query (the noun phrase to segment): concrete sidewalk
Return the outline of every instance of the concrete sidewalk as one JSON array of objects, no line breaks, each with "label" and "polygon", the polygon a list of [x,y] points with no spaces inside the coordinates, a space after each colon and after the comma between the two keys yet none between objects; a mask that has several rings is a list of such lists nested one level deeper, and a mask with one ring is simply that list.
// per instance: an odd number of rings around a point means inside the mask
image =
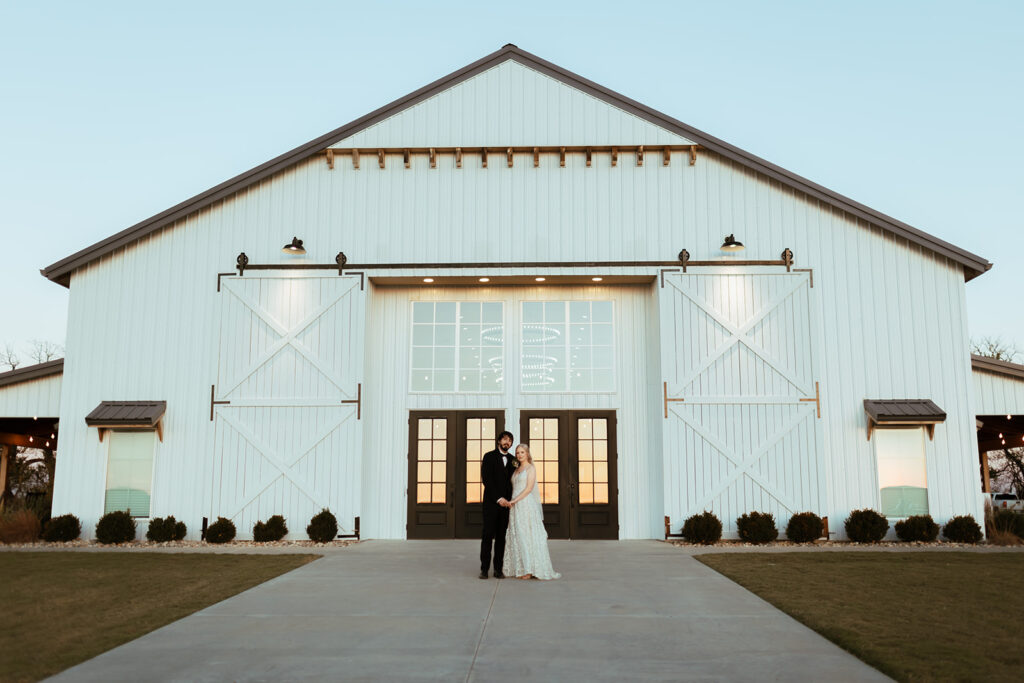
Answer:
[{"label": "concrete sidewalk", "polygon": [[437,680],[442,681],[828,680],[833,681],[887,680],[883,675],[678,549],[659,542],[552,541],[553,563],[564,578],[554,582],[478,580],[478,541],[371,541],[341,550],[85,662],[51,679],[61,681],[292,681],[296,680],[365,681]]}]

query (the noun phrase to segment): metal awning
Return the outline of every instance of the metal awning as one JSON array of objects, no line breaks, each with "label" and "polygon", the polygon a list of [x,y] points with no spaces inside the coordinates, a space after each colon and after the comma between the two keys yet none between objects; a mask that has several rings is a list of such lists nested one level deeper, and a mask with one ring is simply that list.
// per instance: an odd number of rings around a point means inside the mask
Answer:
[{"label": "metal awning", "polygon": [[86,426],[99,428],[99,438],[101,442],[107,429],[151,429],[156,430],[162,442],[162,419],[166,411],[166,401],[103,401],[85,417]]},{"label": "metal awning", "polygon": [[930,399],[864,399],[864,406],[868,419],[867,437],[870,441],[873,430],[878,427],[919,426],[925,426],[931,439],[934,434],[934,425],[945,421],[946,413]]}]

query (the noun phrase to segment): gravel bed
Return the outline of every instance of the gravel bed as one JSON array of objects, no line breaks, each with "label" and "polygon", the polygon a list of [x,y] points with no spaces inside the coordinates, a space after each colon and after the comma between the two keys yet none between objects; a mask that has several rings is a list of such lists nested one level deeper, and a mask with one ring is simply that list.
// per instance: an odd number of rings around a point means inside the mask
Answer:
[{"label": "gravel bed", "polygon": [[820,541],[800,544],[789,541],[777,541],[766,544],[756,544],[733,540],[723,540],[711,545],[694,544],[681,540],[670,539],[666,542],[691,554],[727,552],[798,552],[861,551],[894,552],[917,551],[923,552],[934,551],[1011,552],[1024,552],[1024,546],[999,546],[986,543],[972,544],[945,541],[928,543],[921,542],[884,541],[877,543],[859,543],[847,541]]},{"label": "gravel bed", "polygon": [[9,551],[65,551],[129,552],[133,551],[152,552],[205,552],[228,553],[323,553],[353,545],[360,541],[354,540],[338,540],[328,543],[319,543],[308,540],[288,540],[258,543],[254,541],[240,540],[222,544],[214,544],[201,541],[174,541],[161,543],[140,540],[119,544],[105,545],[93,540],[79,540],[69,542],[40,542],[0,545],[0,552]]}]

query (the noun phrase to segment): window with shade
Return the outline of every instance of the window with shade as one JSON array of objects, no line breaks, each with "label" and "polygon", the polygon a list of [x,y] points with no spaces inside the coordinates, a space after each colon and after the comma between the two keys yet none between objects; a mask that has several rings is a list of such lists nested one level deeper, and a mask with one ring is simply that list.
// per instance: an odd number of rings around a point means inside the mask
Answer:
[{"label": "window with shade", "polygon": [[522,320],[521,379],[523,392],[610,392],[615,391],[613,313],[612,301],[560,301],[546,302],[530,301],[522,303]]},{"label": "window with shade", "polygon": [[500,393],[503,383],[503,352],[504,351],[503,302],[412,302],[412,329],[410,387],[411,392],[447,393],[451,392]]},{"label": "window with shade", "polygon": [[157,436],[155,431],[110,431],[109,438],[104,513],[115,511],[128,511],[132,517],[149,517],[150,511],[154,450]]},{"label": "window with shade", "polygon": [[906,429],[880,428],[874,432],[880,494],[880,513],[886,517],[897,518],[928,514],[927,484],[925,450],[925,428],[919,427]]}]

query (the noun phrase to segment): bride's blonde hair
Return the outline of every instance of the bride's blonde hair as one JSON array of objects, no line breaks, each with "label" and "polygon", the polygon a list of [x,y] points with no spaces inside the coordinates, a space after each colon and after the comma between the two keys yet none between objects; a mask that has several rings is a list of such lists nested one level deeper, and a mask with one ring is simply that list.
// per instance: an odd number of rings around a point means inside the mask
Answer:
[{"label": "bride's blonde hair", "polygon": [[526,452],[527,456],[527,462],[533,465],[532,455],[531,455],[529,446],[525,443],[521,443],[515,448],[517,452],[519,448],[523,448]]}]

